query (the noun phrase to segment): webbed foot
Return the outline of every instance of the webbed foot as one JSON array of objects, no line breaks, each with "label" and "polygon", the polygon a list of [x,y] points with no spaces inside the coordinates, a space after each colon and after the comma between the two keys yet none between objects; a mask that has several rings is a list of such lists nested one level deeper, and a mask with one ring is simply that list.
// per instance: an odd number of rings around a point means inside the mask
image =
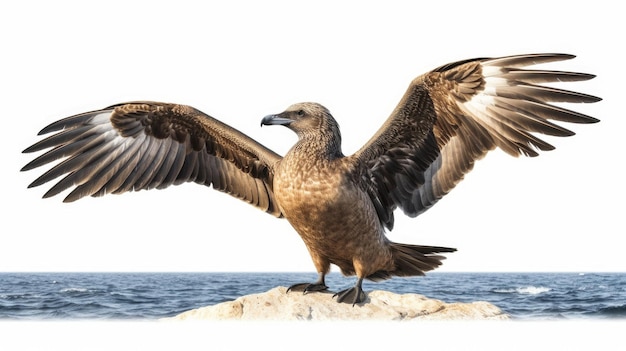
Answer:
[{"label": "webbed foot", "polygon": [[328,288],[325,284],[313,283],[298,283],[300,284],[295,284],[290,286],[287,290],[287,293],[291,291],[303,292],[303,294],[306,294],[310,292],[327,292]]},{"label": "webbed foot", "polygon": [[362,278],[359,278],[356,283],[354,287],[347,289],[341,291],[333,295],[333,297],[337,297],[337,302],[350,303],[354,306],[355,304],[365,302],[367,296],[361,287],[362,283]]},{"label": "webbed foot", "polygon": [[327,287],[325,283],[325,273],[319,273],[318,280],[313,283],[301,283],[292,285],[287,289],[287,293],[291,291],[296,291],[303,292],[303,294],[307,294],[309,292],[329,292]]}]

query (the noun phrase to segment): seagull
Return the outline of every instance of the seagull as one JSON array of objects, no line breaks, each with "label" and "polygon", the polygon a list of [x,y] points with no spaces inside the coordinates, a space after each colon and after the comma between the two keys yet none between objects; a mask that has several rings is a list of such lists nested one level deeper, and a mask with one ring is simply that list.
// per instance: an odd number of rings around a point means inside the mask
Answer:
[{"label": "seagull", "polygon": [[123,103],[61,119],[42,129],[38,135],[53,133],[25,149],[25,153],[45,151],[22,168],[24,172],[52,163],[51,167],[28,186],[34,188],[59,178],[42,197],[49,198],[70,189],[63,202],[71,202],[86,196],[98,196],[167,187],[189,182],[212,187],[242,200],[273,216],[286,219],[301,237],[309,252],[318,275],[317,281],[294,284],[287,290],[305,293],[330,292],[324,280],[334,264],[347,276],[357,275],[355,285],[334,294],[338,302],[355,304],[367,302],[367,295],[362,288],[363,279],[378,281],[397,276],[416,276],[437,268],[454,248],[395,243],[384,234],[393,229],[396,208],[409,217],[416,217],[430,208],[455,187],[479,160],[496,147],[513,156],[533,156],[555,148],[536,134],[564,137],[575,133],[553,122],[596,123],[598,119],[558,106],[552,103],[592,103],[602,100],[594,96],[547,86],[542,83],[582,81],[594,78],[592,74],[525,68],[532,65],[572,59],[574,55],[549,53],[471,59],[446,64],[414,79],[397,106],[367,143],[351,155],[343,155],[339,125],[326,107],[314,102],[295,103],[281,113],[266,115],[261,121],[262,126],[280,125],[296,133],[299,139],[283,157],[236,129],[192,107],[180,104],[145,101]]}]

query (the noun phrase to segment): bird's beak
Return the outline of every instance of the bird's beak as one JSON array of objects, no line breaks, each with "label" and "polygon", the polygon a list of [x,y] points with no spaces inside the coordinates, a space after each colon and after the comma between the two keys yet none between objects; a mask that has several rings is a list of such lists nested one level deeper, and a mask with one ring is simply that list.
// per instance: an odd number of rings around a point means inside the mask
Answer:
[{"label": "bird's beak", "polygon": [[261,122],[261,126],[266,125],[286,125],[291,124],[292,120],[288,118],[282,117],[281,114],[277,114],[273,115],[268,115],[263,118]]}]

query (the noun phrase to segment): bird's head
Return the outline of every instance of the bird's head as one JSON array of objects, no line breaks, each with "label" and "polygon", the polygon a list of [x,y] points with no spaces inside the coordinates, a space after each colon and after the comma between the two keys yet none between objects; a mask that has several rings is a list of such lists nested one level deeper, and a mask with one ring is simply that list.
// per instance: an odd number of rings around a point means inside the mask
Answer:
[{"label": "bird's head", "polygon": [[283,125],[294,131],[298,136],[301,142],[310,141],[325,149],[332,150],[333,154],[341,155],[341,137],[338,124],[327,108],[317,103],[305,102],[292,105],[283,112],[266,116],[261,120],[261,125]]},{"label": "bird's head", "polygon": [[317,103],[305,102],[292,105],[283,112],[266,116],[261,120],[261,125],[283,125],[294,131],[299,135],[305,134],[310,132],[317,133],[327,131],[338,132],[338,124],[330,113],[327,108]]}]

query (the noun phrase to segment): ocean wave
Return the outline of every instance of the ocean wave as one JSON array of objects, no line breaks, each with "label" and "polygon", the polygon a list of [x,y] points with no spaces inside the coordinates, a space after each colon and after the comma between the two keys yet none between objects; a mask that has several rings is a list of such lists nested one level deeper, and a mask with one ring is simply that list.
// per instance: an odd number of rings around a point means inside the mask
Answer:
[{"label": "ocean wave", "polygon": [[539,286],[541,287],[530,286],[522,288],[518,288],[517,290],[520,294],[524,294],[535,295],[551,291],[552,289],[547,287]]},{"label": "ocean wave", "polygon": [[60,290],[61,293],[85,293],[92,292],[92,290],[85,288],[77,288],[71,287],[73,288],[65,288]]},{"label": "ocean wave", "polygon": [[109,295],[113,296],[117,296],[126,297],[130,298],[138,296],[137,294],[131,293],[119,292],[114,291],[109,293]]},{"label": "ocean wave", "polygon": [[626,303],[625,305],[613,306],[601,308],[598,312],[599,315],[605,316],[607,317],[622,318],[626,317]]},{"label": "ocean wave", "polygon": [[26,293],[11,293],[9,294],[0,294],[0,299],[5,300],[10,300],[29,299],[37,299],[42,298],[42,296],[38,294]]},{"label": "ocean wave", "polygon": [[66,293],[67,292],[88,292],[89,290],[90,289],[82,288],[65,288],[60,290],[60,292]]},{"label": "ocean wave", "polygon": [[514,293],[528,295],[537,295],[543,293],[548,292],[552,290],[551,288],[541,286],[537,287],[533,286],[525,286],[527,287],[522,287],[503,289],[494,289],[493,292],[498,293]]}]

